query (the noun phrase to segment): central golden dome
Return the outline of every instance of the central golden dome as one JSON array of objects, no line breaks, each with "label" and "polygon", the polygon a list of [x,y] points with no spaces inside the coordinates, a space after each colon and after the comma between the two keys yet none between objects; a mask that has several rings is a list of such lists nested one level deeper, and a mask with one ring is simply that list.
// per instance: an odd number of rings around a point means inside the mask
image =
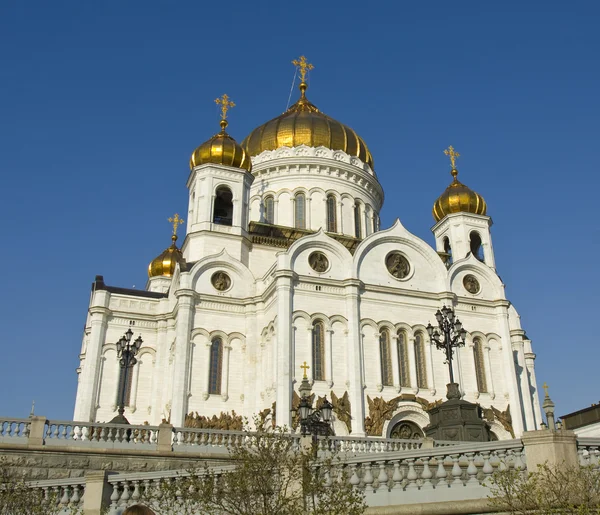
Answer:
[{"label": "central golden dome", "polygon": [[315,105],[308,101],[305,94],[307,85],[303,80],[300,85],[301,98],[284,113],[253,130],[241,143],[250,156],[256,156],[266,150],[273,150],[283,147],[296,147],[302,145],[313,147],[323,146],[333,150],[340,150],[351,156],[355,156],[374,169],[372,156],[367,146],[361,137],[349,127],[335,120],[321,112]]}]

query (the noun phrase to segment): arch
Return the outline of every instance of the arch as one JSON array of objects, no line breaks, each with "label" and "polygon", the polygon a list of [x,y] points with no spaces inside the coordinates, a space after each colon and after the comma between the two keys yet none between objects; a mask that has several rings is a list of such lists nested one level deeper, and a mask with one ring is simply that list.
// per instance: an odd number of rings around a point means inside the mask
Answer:
[{"label": "arch", "polygon": [[399,383],[401,387],[410,387],[410,367],[409,362],[408,339],[407,332],[403,329],[399,329],[397,332],[397,348],[399,371]]},{"label": "arch", "polygon": [[233,221],[233,195],[231,189],[227,186],[222,185],[217,187],[215,191],[215,196],[213,214],[213,223],[221,225],[226,225],[231,226]]},{"label": "arch", "polygon": [[482,244],[482,240],[480,234],[476,231],[471,231],[469,235],[470,239],[470,248],[471,252],[475,258],[482,262],[484,261],[484,256]]},{"label": "arch", "polygon": [[447,255],[446,260],[447,265],[451,265],[453,261],[451,244],[448,236],[443,237],[443,247],[444,251]]},{"label": "arch", "polygon": [[337,231],[337,202],[336,197],[332,194],[328,194],[326,200],[326,218],[327,232],[336,233]]},{"label": "arch", "polygon": [[209,381],[208,394],[221,394],[222,373],[223,355],[223,340],[221,336],[216,336],[211,340],[209,366]]},{"label": "arch", "polygon": [[483,349],[483,340],[479,337],[473,337],[473,355],[475,366],[477,388],[480,393],[488,393],[487,385]]},{"label": "arch", "polygon": [[353,215],[354,213],[354,229],[356,238],[362,238],[362,211],[361,206],[358,200],[354,204]]},{"label": "arch", "polygon": [[312,374],[313,380],[325,380],[325,325],[323,321],[318,319],[313,322],[312,329]]},{"label": "arch", "polygon": [[414,422],[409,420],[401,420],[396,423],[390,430],[390,438],[407,439],[420,439],[424,437],[424,433],[420,426]]},{"label": "arch", "polygon": [[391,420],[385,422],[383,428],[382,435],[387,438],[391,438],[391,433],[394,427],[401,421],[408,421],[412,422],[422,429],[427,426],[430,422],[428,414],[423,409],[421,405],[413,401],[401,401],[398,406],[391,419]]},{"label": "arch", "polygon": [[302,192],[297,192],[294,197],[294,228],[305,229],[306,227],[306,195]]},{"label": "arch", "polygon": [[386,328],[381,331],[379,340],[380,350],[381,385],[386,386],[393,386],[393,376],[392,367],[391,350],[390,333],[389,329]]},{"label": "arch", "polygon": [[417,387],[423,389],[427,388],[427,369],[426,364],[425,341],[424,335],[422,331],[417,331],[415,334],[414,346]]},{"label": "arch", "polygon": [[274,199],[273,195],[268,195],[264,197],[263,204],[264,222],[270,224],[274,224],[275,222],[274,217],[275,219]]}]

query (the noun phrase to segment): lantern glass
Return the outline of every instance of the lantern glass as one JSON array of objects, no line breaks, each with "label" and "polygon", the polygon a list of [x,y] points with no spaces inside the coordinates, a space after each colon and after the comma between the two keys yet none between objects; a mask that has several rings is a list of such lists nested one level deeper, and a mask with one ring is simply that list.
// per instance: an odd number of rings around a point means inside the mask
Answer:
[{"label": "lantern glass", "polygon": [[325,399],[323,406],[321,408],[321,413],[324,421],[326,422],[330,422],[332,417],[332,411],[333,407],[331,403]]},{"label": "lantern glass", "polygon": [[434,327],[429,323],[428,322],[427,331],[430,337],[433,335]]}]

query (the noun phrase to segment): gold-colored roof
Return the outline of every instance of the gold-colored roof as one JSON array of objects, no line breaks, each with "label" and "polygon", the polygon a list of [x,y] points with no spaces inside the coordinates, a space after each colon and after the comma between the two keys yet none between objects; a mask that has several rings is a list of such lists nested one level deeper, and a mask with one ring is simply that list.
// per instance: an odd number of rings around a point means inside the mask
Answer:
[{"label": "gold-colored roof", "polygon": [[250,172],[252,167],[251,159],[242,146],[235,141],[226,131],[228,124],[226,119],[228,110],[235,105],[225,93],[221,98],[216,99],[214,102],[221,106],[221,131],[205,142],[200,145],[192,154],[190,161],[190,169],[203,164],[210,163],[234,167],[244,169]]},{"label": "gold-colored roof", "polygon": [[184,264],[184,259],[181,250],[176,246],[177,236],[176,234],[178,226],[184,223],[184,220],[180,218],[178,214],[176,214],[167,220],[173,224],[172,244],[158,256],[152,260],[148,267],[148,274],[149,278],[161,276],[170,277],[173,275],[177,263]]},{"label": "gold-colored roof", "polygon": [[323,146],[333,150],[340,150],[352,156],[357,157],[374,169],[373,158],[365,142],[353,129],[324,114],[306,98],[307,85],[303,80],[300,84],[301,98],[281,115],[256,128],[243,140],[241,144],[250,156],[256,156],[266,150],[274,150],[281,147],[295,147],[302,145],[313,147]]},{"label": "gold-colored roof", "polygon": [[486,215],[487,210],[487,206],[483,197],[457,180],[458,171],[454,167],[451,172],[453,177],[453,181],[439,197],[434,204],[432,212],[434,218],[437,223],[447,215],[451,213],[466,212],[482,215]]}]

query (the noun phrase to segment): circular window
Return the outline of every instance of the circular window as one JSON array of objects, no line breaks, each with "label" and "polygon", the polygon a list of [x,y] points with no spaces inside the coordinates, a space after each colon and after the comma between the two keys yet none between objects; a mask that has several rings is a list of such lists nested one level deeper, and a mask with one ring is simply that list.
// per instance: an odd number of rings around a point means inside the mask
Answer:
[{"label": "circular window", "polygon": [[321,252],[312,252],[308,258],[309,264],[313,270],[319,273],[325,272],[329,267],[329,262],[327,257]]},{"label": "circular window", "polygon": [[229,289],[232,283],[230,278],[228,274],[222,271],[218,271],[213,274],[211,278],[211,282],[214,288],[219,291],[225,291]]},{"label": "circular window", "polygon": [[464,287],[466,291],[472,294],[477,294],[480,290],[480,286],[479,282],[475,276],[469,274],[464,277],[463,282]]},{"label": "circular window", "polygon": [[411,270],[410,264],[405,256],[399,252],[395,251],[388,254],[385,260],[385,262],[388,272],[394,277],[398,279],[405,279],[409,274]]},{"label": "circular window", "polygon": [[422,429],[414,423],[409,421],[399,421],[393,428],[390,434],[390,438],[403,439],[419,439],[424,437]]}]

